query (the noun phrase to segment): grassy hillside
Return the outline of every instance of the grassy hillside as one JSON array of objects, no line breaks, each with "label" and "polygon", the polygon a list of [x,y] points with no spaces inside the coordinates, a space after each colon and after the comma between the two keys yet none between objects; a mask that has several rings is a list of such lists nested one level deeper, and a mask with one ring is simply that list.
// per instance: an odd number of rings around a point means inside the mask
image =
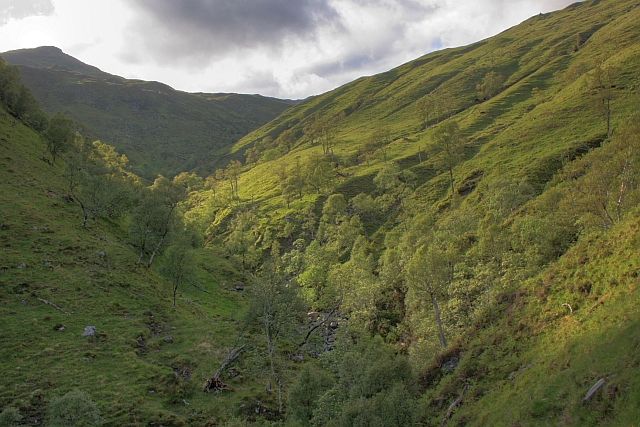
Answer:
[{"label": "grassy hillside", "polygon": [[[195,250],[198,287],[181,286],[177,308],[171,308],[171,285],[153,269],[140,268],[124,231],[139,212],[134,210],[117,220],[101,219],[82,229],[78,207],[67,200],[62,160],[53,167],[39,159],[45,147],[42,137],[0,109],[0,245],[0,315],[5,325],[0,331],[0,406],[18,408],[28,424],[39,425],[54,398],[78,387],[94,399],[109,425],[205,425],[422,426],[637,425],[640,418],[640,308],[640,6],[639,0],[589,0],[555,13],[536,16],[494,37],[469,46],[435,52],[379,75],[366,77],[287,109],[282,115],[239,140],[230,150],[235,157],[248,159],[204,180],[186,173],[179,177],[191,191],[178,205],[190,234],[204,234],[204,245]],[[184,117],[204,112],[202,105],[227,105],[223,125],[232,128],[246,98],[231,95],[176,93],[162,84],[124,81],[68,59],[44,71],[46,57],[22,68],[29,80],[57,79],[67,96],[97,95],[81,108],[87,127],[108,123],[100,108],[120,114],[124,95],[138,88],[169,117],[179,108]],[[232,389],[217,395],[199,390],[231,348],[242,344],[246,351],[225,379]],[[121,123],[131,130],[150,123],[138,96]],[[190,138],[202,129],[184,120],[183,138]],[[254,277],[245,293],[232,291],[234,283]],[[87,325],[98,327],[95,339],[80,336]],[[134,150],[141,165],[153,150]],[[483,92],[491,72],[498,83]]]},{"label": "grassy hillside", "polygon": [[175,90],[161,83],[126,79],[105,73],[94,67],[83,63],[53,47],[42,47],[2,53],[2,57],[11,64],[20,66],[23,80],[47,112],[64,112],[86,127],[85,131],[89,136],[106,141],[128,156],[137,172],[147,177],[153,177],[157,174],[173,175],[185,170],[213,171],[218,162],[222,164],[230,146],[247,133],[275,117],[290,106],[290,102],[256,95],[222,94],[191,94]]},{"label": "grassy hillside", "polygon": [[[351,313],[353,329],[382,334],[402,354],[407,354],[417,374],[417,419],[424,425],[496,425],[635,425],[639,417],[638,357],[633,354],[638,342],[638,230],[637,165],[631,185],[636,193],[624,201],[624,213],[608,222],[598,200],[630,188],[607,180],[613,166],[602,159],[638,159],[638,114],[640,101],[640,3],[636,0],[579,2],[562,11],[536,16],[494,37],[469,46],[435,52],[382,74],[360,79],[298,105],[239,141],[234,150],[252,154],[239,179],[239,200],[211,212],[219,195],[204,191],[195,202],[191,215],[215,222],[209,229],[214,242],[228,230],[229,219],[247,210],[256,214],[257,246],[265,254],[280,250],[316,308],[331,309],[316,292],[339,293],[343,310]],[[447,346],[440,349],[430,301],[416,284],[434,272],[429,266],[416,275],[421,248],[434,247],[450,258],[452,279],[439,292]],[[464,148],[451,170],[454,180],[452,193],[441,133],[452,122],[459,124]],[[331,184],[319,190],[310,184],[323,157],[331,163]],[[330,154],[326,155],[310,129],[321,120],[329,121]],[[596,84],[599,70],[606,72],[606,97],[610,98],[611,136],[601,107],[603,92]],[[495,92],[483,97],[476,88],[491,71],[505,79]],[[301,193],[286,201],[287,179],[298,171],[306,183]],[[581,402],[586,393],[601,378],[606,384],[590,402]],[[357,410],[337,416],[333,425],[351,425]],[[363,408],[369,395],[345,402],[343,408]],[[387,134],[370,154],[367,146],[381,134]],[[332,390],[318,398],[322,405],[335,398]],[[394,187],[380,185],[385,176],[395,177]],[[428,118],[420,117],[421,105],[427,105]],[[341,382],[339,369],[327,368]]]},{"label": "grassy hillside", "polygon": [[[79,207],[66,198],[66,183],[63,178],[64,162],[59,160],[53,167],[41,160],[45,145],[42,138],[0,109],[0,315],[3,325],[0,329],[0,408],[13,407],[20,409],[24,425],[42,425],[52,399],[75,389],[86,391],[97,404],[107,425],[204,425],[233,415],[245,397],[253,395],[256,386],[251,372],[244,373],[244,381],[230,380],[230,385],[237,389],[235,394],[219,395],[201,393],[202,384],[216,369],[236,339],[238,321],[243,317],[244,297],[230,289],[239,277],[234,266],[217,253],[203,250],[197,254],[199,287],[185,286],[179,291],[177,308],[172,308],[170,284],[159,275],[135,264],[137,258],[119,224],[100,220],[83,230]],[[90,324],[98,329],[96,337],[82,337],[83,329]]]},{"label": "grassy hillside", "polygon": [[[290,109],[277,119],[246,136],[234,148],[239,151],[269,136],[275,139],[286,129],[291,129],[299,136],[296,149],[276,160],[254,168],[244,176],[246,195],[265,197],[274,190],[273,182],[255,177],[262,176],[278,162],[290,162],[298,156],[306,157],[320,148],[310,146],[303,130],[316,114],[322,117],[334,117],[335,152],[347,166],[346,171],[357,176],[370,176],[385,163],[381,160],[369,166],[358,164],[349,168],[357,152],[378,128],[390,130],[393,141],[387,148],[387,158],[420,171],[433,170],[433,163],[428,159],[419,165],[418,151],[425,151],[425,157],[432,157],[434,124],[451,117],[459,121],[467,141],[467,156],[472,162],[460,165],[461,176],[471,172],[473,162],[484,161],[491,170],[500,162],[533,162],[530,167],[577,148],[586,142],[602,137],[607,129],[593,104],[586,73],[602,61],[616,69],[616,99],[614,103],[614,120],[619,120],[635,105],[638,88],[637,66],[638,44],[638,3],[634,1],[585,1],[559,12],[536,16],[497,36],[465,47],[438,51],[376,76],[362,78]],[[496,96],[485,102],[478,102],[476,86],[489,71],[499,71],[506,79],[503,90]],[[428,129],[423,131],[417,105],[420,100],[434,100]],[[576,38],[581,38],[580,48],[576,50]],[[500,167],[511,168],[507,163]]]}]

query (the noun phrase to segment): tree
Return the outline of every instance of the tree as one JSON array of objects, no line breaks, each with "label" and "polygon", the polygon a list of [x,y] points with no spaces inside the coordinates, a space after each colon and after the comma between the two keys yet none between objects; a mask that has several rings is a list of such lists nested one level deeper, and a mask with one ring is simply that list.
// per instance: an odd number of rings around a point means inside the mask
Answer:
[{"label": "tree", "polygon": [[203,178],[198,175],[194,172],[181,172],[173,178],[173,183],[178,186],[184,188],[187,193],[194,191],[200,190],[204,188],[204,182]]},{"label": "tree", "polygon": [[239,198],[238,187],[238,183],[239,177],[241,173],[241,169],[242,165],[238,160],[232,160],[227,166],[224,171],[224,176],[228,181],[230,185],[232,197],[237,200]]},{"label": "tree", "polygon": [[424,295],[430,300],[433,307],[435,320],[438,332],[439,341],[443,349],[447,347],[447,341],[442,319],[439,300],[446,291],[446,285],[451,281],[451,273],[450,260],[445,250],[437,244],[423,244],[417,250],[407,266],[406,270],[407,280],[409,284],[409,290],[414,293],[419,300]]},{"label": "tree", "polygon": [[178,288],[184,284],[192,281],[194,277],[195,261],[192,248],[185,242],[179,241],[168,247],[164,255],[164,262],[160,268],[161,273],[171,281],[173,292],[173,307],[176,308],[176,299]]},{"label": "tree", "polygon": [[305,178],[303,169],[301,166],[299,158],[296,158],[294,166],[290,168],[286,168],[284,165],[280,165],[276,172],[281,193],[286,202],[288,207],[291,201],[296,197],[302,197],[305,184]]},{"label": "tree", "polygon": [[142,263],[145,256],[147,257],[146,266],[150,268],[154,260],[168,242],[170,233],[174,230],[179,219],[176,211],[179,203],[184,197],[184,188],[177,186],[165,177],[159,176],[151,187],[142,191],[139,204],[133,213],[130,228],[130,235],[134,244],[139,250],[138,264]]},{"label": "tree", "polygon": [[[243,269],[246,269],[250,256],[256,250],[255,245],[257,238],[255,227],[257,221],[254,214],[249,211],[242,211],[233,218],[230,227],[230,232],[225,242],[227,250],[232,254],[240,257]],[[253,265],[253,261],[249,264]]]},{"label": "tree", "polygon": [[478,94],[479,99],[483,101],[487,100],[497,95],[501,91],[506,80],[504,76],[494,71],[491,71],[485,75],[483,79],[476,87]]},{"label": "tree", "polygon": [[404,208],[404,200],[412,190],[416,180],[416,176],[412,171],[406,170],[401,170],[399,166],[394,162],[388,162],[378,172],[373,181],[381,195],[375,200],[383,210],[387,210],[397,206],[402,209]]},{"label": "tree", "polygon": [[335,173],[329,159],[324,156],[318,155],[310,157],[305,166],[305,169],[307,173],[305,179],[305,183],[315,191],[318,193],[322,193],[330,190],[333,185]]},{"label": "tree", "polygon": [[38,131],[42,131],[46,129],[47,125],[47,116],[40,108],[37,102],[29,90],[21,83],[19,68],[7,64],[4,60],[0,59],[0,103],[4,104],[8,112],[14,116],[20,119],[29,126]]},{"label": "tree", "polygon": [[330,270],[329,281],[334,289],[339,291],[341,308],[349,312],[353,320],[359,320],[365,324],[372,319],[375,308],[375,299],[380,290],[379,283],[374,274],[375,263],[370,248],[370,244],[363,235],[358,235],[354,241],[349,260],[345,263],[336,265]]},{"label": "tree", "polygon": [[82,226],[86,227],[89,220],[97,218],[108,218],[115,219],[121,217],[130,207],[132,203],[132,185],[135,181],[131,179],[132,175],[126,170],[127,162],[126,156],[120,156],[113,147],[97,141],[89,145],[80,134],[76,134],[69,154],[66,158],[66,165],[64,175],[67,181],[68,198],[77,203],[82,212]]},{"label": "tree", "polygon": [[250,290],[250,298],[249,321],[260,326],[265,343],[264,349],[268,360],[269,370],[269,390],[276,388],[278,407],[279,411],[283,412],[283,377],[281,373],[280,361],[281,347],[284,341],[295,333],[300,320],[304,312],[295,284],[286,279],[283,275],[277,272],[272,263],[265,263],[259,274],[255,277],[253,285]]},{"label": "tree", "polygon": [[55,163],[55,161],[60,154],[64,152],[72,145],[75,138],[76,132],[74,124],[71,120],[62,114],[58,113],[52,117],[45,132],[45,136],[47,143],[47,148],[51,156],[51,163]]},{"label": "tree", "polygon": [[464,153],[464,143],[458,123],[454,121],[449,121],[437,128],[434,134],[434,140],[436,145],[440,148],[442,156],[442,165],[448,170],[452,197],[454,194],[454,179],[453,168],[463,159]]},{"label": "tree", "polygon": [[337,194],[333,194],[328,197],[323,206],[322,213],[322,221],[333,224],[338,224],[340,218],[345,215],[348,205],[346,199],[343,194],[339,193]]},{"label": "tree", "polygon": [[293,420],[301,425],[309,425],[313,416],[313,412],[318,404],[318,398],[331,387],[332,381],[328,374],[323,370],[307,365],[306,364],[302,371],[289,391],[288,408],[288,414]]},{"label": "tree", "polygon": [[329,271],[332,265],[338,263],[338,255],[333,248],[321,245],[317,240],[313,240],[307,247],[304,253],[303,271],[297,276],[297,281],[302,288],[301,290],[304,298],[310,304],[316,304],[322,306],[332,306],[337,299],[333,289],[329,289],[327,285]]},{"label": "tree", "polygon": [[593,151],[575,163],[566,173],[572,180],[571,190],[571,203],[581,216],[580,220],[585,225],[596,225],[606,229],[620,220],[625,212],[640,200],[640,121],[640,115],[635,115],[614,135],[610,143]]},{"label": "tree", "polygon": [[318,114],[315,114],[312,118],[309,124],[305,128],[305,134],[312,144],[321,146],[323,154],[326,156],[333,153],[333,148],[335,144],[336,130],[336,122],[341,118],[333,117],[322,117]]},{"label": "tree", "polygon": [[450,98],[447,96],[438,92],[431,92],[431,93],[420,98],[416,103],[416,110],[418,118],[420,122],[421,130],[425,130],[431,121],[436,121],[447,112],[451,102]]},{"label": "tree", "polygon": [[382,151],[383,155],[383,160],[386,161],[386,149],[388,145],[392,140],[391,134],[389,130],[385,128],[380,127],[375,129],[360,150],[360,157],[368,164],[378,151]]},{"label": "tree", "polygon": [[293,129],[287,129],[281,133],[278,138],[278,143],[284,150],[286,154],[292,149],[294,144],[296,140],[296,136]]},{"label": "tree", "polygon": [[595,102],[598,110],[605,120],[607,132],[607,137],[610,138],[612,134],[611,119],[611,103],[614,97],[612,78],[612,71],[611,69],[600,64],[598,64],[594,69],[591,75],[590,84],[591,90],[595,92]]}]

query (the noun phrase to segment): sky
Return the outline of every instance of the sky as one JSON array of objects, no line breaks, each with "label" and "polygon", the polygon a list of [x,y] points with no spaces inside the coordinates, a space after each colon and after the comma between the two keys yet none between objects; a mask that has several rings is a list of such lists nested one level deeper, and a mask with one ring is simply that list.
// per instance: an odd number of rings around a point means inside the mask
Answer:
[{"label": "sky", "polygon": [[58,47],[67,53],[104,71],[125,77],[160,81],[178,89],[193,92],[224,92],[255,93],[283,98],[299,99],[325,92],[362,76],[382,72],[435,50],[469,44],[496,34],[534,15],[563,8],[576,0],[0,0],[0,51],[49,45]]}]

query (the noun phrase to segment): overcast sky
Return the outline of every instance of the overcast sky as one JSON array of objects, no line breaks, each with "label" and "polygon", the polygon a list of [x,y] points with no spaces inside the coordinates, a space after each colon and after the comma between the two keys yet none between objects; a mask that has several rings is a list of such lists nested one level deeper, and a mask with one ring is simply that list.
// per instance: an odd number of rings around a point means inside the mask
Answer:
[{"label": "overcast sky", "polygon": [[300,98],[324,92],[361,76],[381,72],[434,50],[468,44],[493,35],[536,14],[563,8],[576,0],[0,0],[0,51],[47,45],[57,45],[70,55],[110,73],[126,77],[160,81],[185,91],[257,93],[286,98]]}]

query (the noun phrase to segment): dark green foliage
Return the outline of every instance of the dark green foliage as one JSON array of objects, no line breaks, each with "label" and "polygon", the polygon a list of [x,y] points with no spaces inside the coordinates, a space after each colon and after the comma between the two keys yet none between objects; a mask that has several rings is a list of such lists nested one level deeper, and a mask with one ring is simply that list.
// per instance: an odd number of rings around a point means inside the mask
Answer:
[{"label": "dark green foliage", "polygon": [[260,348],[267,361],[266,376],[268,378],[267,391],[275,393],[278,413],[282,413],[284,409],[284,393],[285,385],[283,351],[285,344],[290,340],[295,337],[304,309],[297,287],[284,275],[277,271],[274,265],[267,261],[255,277],[250,292],[250,305],[247,314],[247,322],[258,327],[260,332]]},{"label": "dark green foliage", "polygon": [[48,424],[52,427],[90,427],[102,425],[102,420],[99,410],[88,394],[78,390],[73,390],[61,397],[55,398],[49,403],[48,413]]},{"label": "dark green foliage", "polygon": [[478,94],[479,99],[483,101],[487,100],[498,94],[502,90],[505,81],[505,77],[495,71],[491,71],[485,75],[480,83],[476,87]]},{"label": "dark green foliage", "polygon": [[195,261],[193,255],[191,246],[185,242],[178,240],[177,242],[168,247],[164,255],[164,260],[160,269],[161,273],[173,284],[173,306],[176,307],[176,298],[179,287],[194,280]]},{"label": "dark green foliage", "polygon": [[59,155],[70,149],[76,136],[76,127],[72,120],[60,113],[58,113],[51,118],[44,134],[47,144],[47,148],[51,157],[52,164],[54,163]]},{"label": "dark green foliage", "polygon": [[126,79],[106,73],[74,59],[53,46],[7,52],[2,55],[8,62],[19,66],[23,80],[45,110],[51,113],[63,111],[76,121],[86,127],[86,134],[106,141],[128,156],[135,171],[150,180],[159,174],[171,176],[186,170],[197,170],[207,174],[229,162],[231,144],[249,132],[277,116],[291,105],[289,101],[255,95],[190,93],[180,92],[160,83]]},{"label": "dark green foliage", "polygon": [[0,413],[0,427],[16,427],[21,425],[21,421],[23,418],[19,411],[15,407],[7,406]]},{"label": "dark green foliage", "polygon": [[139,251],[138,264],[143,263],[149,268],[156,257],[170,241],[172,233],[179,228],[181,219],[178,214],[178,204],[185,195],[186,188],[160,176],[154,182],[150,187],[141,189],[138,205],[133,211],[129,229],[129,235],[132,243]]},{"label": "dark green foliage", "polygon": [[99,141],[88,144],[81,135],[75,133],[73,143],[68,146],[64,176],[67,181],[68,198],[76,202],[82,210],[82,224],[85,228],[89,220],[101,218],[118,219],[130,211],[134,203],[134,194],[139,178],[128,171],[128,158],[116,152],[114,148]]},{"label": "dark green foliage", "polygon": [[329,389],[333,382],[330,376],[324,371],[311,365],[307,365],[297,377],[295,383],[289,388],[288,409],[288,417],[303,425],[308,425],[313,417],[313,413],[319,403],[319,398]]},{"label": "dark green foliage", "polygon": [[0,101],[11,114],[20,119],[33,128],[38,131],[44,130],[47,125],[47,118],[28,89],[22,84],[18,68],[8,65],[4,60],[0,58]]},{"label": "dark green foliage", "polygon": [[313,415],[312,424],[319,426],[325,425],[336,426],[399,426],[411,425],[414,419],[415,403],[414,396],[410,393],[412,373],[406,358],[396,355],[391,347],[385,344],[379,336],[373,339],[363,338],[361,342],[349,348],[338,351],[337,366],[332,367],[335,371],[336,379],[333,387],[324,392],[315,404]]}]

